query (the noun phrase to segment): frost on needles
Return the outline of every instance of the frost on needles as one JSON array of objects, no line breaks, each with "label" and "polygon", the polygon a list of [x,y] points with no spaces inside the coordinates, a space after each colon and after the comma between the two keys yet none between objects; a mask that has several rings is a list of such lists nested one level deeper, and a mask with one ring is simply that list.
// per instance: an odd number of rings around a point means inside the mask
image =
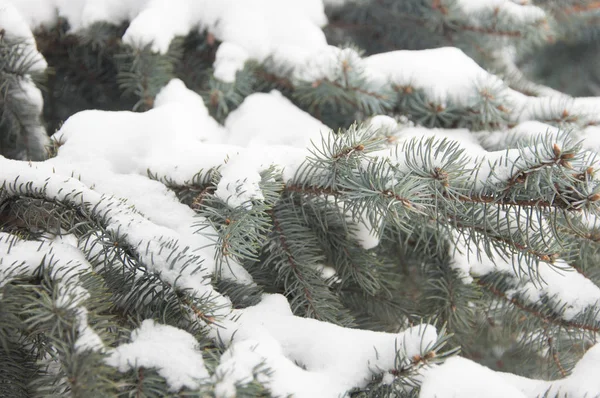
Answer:
[{"label": "frost on needles", "polygon": [[597,62],[600,7],[592,0],[377,0],[194,0],[62,1],[0,0],[0,381],[0,396],[28,396],[389,397],[600,397],[600,197],[599,162],[600,106]]}]

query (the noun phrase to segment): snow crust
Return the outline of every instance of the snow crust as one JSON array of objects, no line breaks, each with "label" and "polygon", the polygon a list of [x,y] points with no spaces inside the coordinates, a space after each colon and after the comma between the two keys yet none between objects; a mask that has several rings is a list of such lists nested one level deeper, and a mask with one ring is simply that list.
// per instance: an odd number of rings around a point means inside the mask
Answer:
[{"label": "snow crust", "polygon": [[141,367],[157,369],[158,373],[166,379],[171,391],[177,391],[184,387],[195,389],[199,387],[202,380],[208,378],[209,374],[204,364],[202,353],[196,348],[198,343],[192,335],[180,329],[167,325],[156,324],[153,320],[145,320],[138,329],[134,330],[131,335],[131,343],[121,345],[111,351],[106,363],[117,368],[122,372]]}]

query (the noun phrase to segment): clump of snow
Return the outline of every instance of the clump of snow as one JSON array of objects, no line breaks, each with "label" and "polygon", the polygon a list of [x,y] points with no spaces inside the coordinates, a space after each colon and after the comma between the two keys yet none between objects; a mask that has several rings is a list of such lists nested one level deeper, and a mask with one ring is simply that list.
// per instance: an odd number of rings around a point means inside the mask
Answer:
[{"label": "clump of snow", "polygon": [[444,364],[426,371],[423,379],[419,398],[426,398],[482,397],[493,398],[523,398],[534,397],[523,394],[517,387],[505,382],[500,374],[491,370],[472,361],[461,357],[454,357],[445,361]]},{"label": "clump of snow", "polygon": [[600,343],[595,346],[591,347],[577,364],[570,375],[562,379],[551,381],[530,379],[512,374],[494,371],[465,358],[457,357],[450,358],[442,365],[425,370],[421,388],[420,397],[426,398],[477,397],[495,397],[536,398],[544,396],[560,398],[596,396],[600,390],[600,382],[597,377],[600,358]]},{"label": "clump of snow", "polygon": [[59,16],[66,17],[72,30],[83,29],[97,22],[111,22],[117,24],[129,19],[130,23],[123,37],[124,42],[135,47],[151,44],[154,51],[166,53],[173,38],[186,35],[193,30],[208,30],[226,46],[218,57],[215,75],[227,81],[232,81],[236,71],[241,69],[246,59],[251,58],[261,62],[272,56],[289,67],[303,62],[315,53],[327,45],[324,33],[320,28],[327,23],[322,0],[140,0],[126,1],[104,0],[49,0],[39,4],[30,0],[10,0],[21,13],[20,18],[28,22],[32,29],[40,25],[52,26]]},{"label": "clump of snow", "polygon": [[[8,283],[17,275],[32,276],[45,259],[48,267],[48,260],[52,258],[52,265],[49,269],[54,280],[75,281],[74,284],[66,283],[61,284],[63,293],[71,293],[77,298],[85,299],[87,292],[77,285],[78,275],[91,271],[91,266],[82,253],[72,246],[58,242],[43,242],[25,241],[17,239],[12,235],[0,231],[0,288]],[[69,301],[67,297],[58,298],[58,305],[64,304]],[[75,305],[80,300],[75,300]],[[0,161],[4,160],[0,156]]]},{"label": "clump of snow", "polygon": [[0,0],[0,25],[4,32],[5,40],[20,42],[22,51],[25,57],[30,65],[29,72],[42,72],[47,68],[47,64],[42,55],[38,52],[34,36],[25,18],[13,4],[8,0]]},{"label": "clump of snow", "polygon": [[236,72],[240,70],[242,65],[251,57],[244,48],[232,42],[226,42],[221,44],[217,50],[215,57],[214,66],[215,71],[214,76],[218,79],[225,82],[235,82]]},{"label": "clump of snow", "polygon": [[222,177],[218,184],[215,194],[233,207],[250,205],[250,200],[263,198],[259,185],[261,170],[266,170],[273,162],[284,169],[284,179],[290,179],[308,154],[307,148],[314,142],[319,142],[323,133],[328,132],[330,129],[312,116],[296,107],[278,91],[273,91],[267,94],[258,93],[248,96],[240,106],[228,116],[224,127],[229,131],[225,142],[243,146],[247,149],[232,156],[220,170]]},{"label": "clump of snow", "polygon": [[321,134],[331,130],[327,126],[307,113],[299,109],[279,92],[274,90],[269,93],[256,93],[248,96],[236,110],[230,113],[225,123],[225,127],[229,131],[227,143],[251,148],[272,145],[286,145],[299,148],[306,148],[313,142],[318,143],[321,139]]},{"label": "clump of snow", "polygon": [[354,224],[354,230],[352,231],[352,235],[356,240],[363,248],[368,250],[374,248],[379,245],[380,239],[380,234],[381,230],[373,226],[367,219],[364,219]]},{"label": "clump of snow", "polygon": [[[364,209],[360,214],[353,216],[350,210],[347,213],[345,218],[349,226],[349,234],[361,247],[367,250],[372,249],[378,246],[383,232],[383,217],[379,216],[370,218],[368,214],[368,209]],[[339,207],[343,208],[343,203],[338,203]]]},{"label": "clump of snow", "polygon": [[375,373],[385,372],[393,369],[396,353],[406,358],[421,354],[433,345],[437,338],[435,328],[429,325],[414,326],[400,333],[385,333],[345,328],[321,321],[294,316],[285,297],[278,295],[265,295],[258,305],[240,310],[234,310],[231,315],[232,322],[225,324],[225,328],[213,332],[226,343],[231,343],[229,350],[223,356],[216,373],[224,379],[218,384],[218,390],[231,397],[236,382],[247,382],[252,379],[253,371],[258,365],[264,364],[274,373],[267,383],[274,394],[280,396],[293,395],[298,398],[327,397],[338,398],[354,387],[365,386]]},{"label": "clump of snow", "polygon": [[120,345],[109,353],[106,363],[117,368],[122,372],[139,367],[152,368],[156,369],[161,376],[165,378],[171,391],[177,391],[184,387],[195,389],[199,387],[201,382],[210,376],[205,366],[202,354],[197,348],[198,343],[192,335],[180,329],[167,325],[156,324],[153,320],[145,320],[138,329],[134,330],[131,335],[131,343]]},{"label": "clump of snow", "polygon": [[240,206],[250,209],[252,207],[251,200],[263,200],[264,198],[260,186],[261,178],[260,173],[261,167],[265,168],[269,165],[263,165],[261,160],[257,159],[247,151],[228,160],[225,166],[221,168],[221,178],[214,194],[233,208]]},{"label": "clump of snow", "polygon": [[89,294],[88,291],[80,286],[70,283],[66,283],[59,281],[57,285],[57,298],[55,302],[56,307],[61,308],[73,309],[89,298]]},{"label": "clump of snow", "polygon": [[450,98],[454,103],[466,106],[477,93],[478,87],[503,85],[501,80],[483,69],[460,49],[452,47],[414,51],[406,50],[394,51],[373,55],[364,59],[367,73],[377,82],[383,85],[389,81],[399,86],[408,86],[418,89],[423,89],[430,99],[444,105]]},{"label": "clump of snow", "polygon": [[460,144],[460,148],[474,158],[486,154],[486,152],[480,144],[476,136],[467,129],[431,129],[420,127],[410,127],[399,130],[396,135],[398,144],[407,143],[415,139],[421,139],[424,141],[428,138],[433,138],[440,141],[446,139],[450,141],[454,141]]},{"label": "clump of snow", "polygon": [[105,346],[99,335],[89,326],[88,319],[88,313],[87,309],[83,307],[79,307],[76,311],[77,312],[78,326],[77,324],[79,334],[75,344],[75,348],[78,352],[87,351],[87,350],[105,352]]},{"label": "clump of snow", "polygon": [[507,148],[507,144],[514,148],[516,143],[526,141],[544,134],[558,135],[560,129],[554,126],[537,121],[532,120],[523,122],[508,130],[503,130],[490,132],[486,131],[477,134],[482,146],[489,150],[502,150]]},{"label": "clump of snow", "polygon": [[[66,142],[60,149],[60,157],[69,158],[72,162],[93,164],[119,174],[136,173],[146,175],[148,169],[167,174],[176,181],[182,182],[189,179],[201,169],[212,167],[216,163],[220,164],[231,149],[221,148],[201,157],[197,157],[203,142],[220,142],[226,132],[208,114],[207,110],[199,96],[186,88],[180,80],[173,80],[157,95],[155,108],[143,113],[138,113],[126,111],[114,112],[91,110],[79,112],[68,119],[55,136]],[[175,153],[180,167],[173,167]],[[114,142],[121,142],[115,149]]]}]

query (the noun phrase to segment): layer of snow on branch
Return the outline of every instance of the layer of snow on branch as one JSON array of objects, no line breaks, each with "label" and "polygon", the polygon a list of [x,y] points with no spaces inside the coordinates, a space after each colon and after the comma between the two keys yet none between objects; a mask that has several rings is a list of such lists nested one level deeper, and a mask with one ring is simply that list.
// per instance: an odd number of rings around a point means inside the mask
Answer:
[{"label": "layer of snow on branch", "polygon": [[514,386],[505,382],[502,378],[500,374],[467,359],[458,357],[448,359],[443,365],[427,371],[423,380],[419,398],[452,398],[456,397],[467,398],[478,398],[482,397],[491,398],[526,398],[527,396]]},{"label": "layer of snow on branch", "polygon": [[569,321],[582,314],[587,308],[600,305],[600,288],[561,259],[552,264],[540,262],[536,270],[531,270],[526,274],[519,271],[519,260],[517,254],[512,258],[505,259],[498,256],[488,256],[485,251],[474,244],[465,242],[457,236],[456,238],[457,244],[451,253],[453,260],[451,266],[458,271],[465,282],[470,283],[473,276],[481,277],[493,272],[499,272],[514,276],[521,281],[518,286],[508,292],[508,296],[518,295],[529,303],[535,304],[547,297],[565,320]]},{"label": "layer of snow on branch", "polygon": [[34,36],[26,19],[9,0],[0,0],[0,25],[4,32],[4,37],[10,41],[17,41],[22,43],[21,47],[26,60],[30,65],[29,72],[43,72],[48,65],[42,55],[38,52]]},{"label": "layer of snow on branch", "polygon": [[365,58],[366,69],[373,78],[384,84],[389,80],[393,83],[400,86],[409,86],[425,90],[430,99],[437,101],[443,106],[449,99],[466,107],[477,93],[478,88],[503,85],[500,79],[481,68],[476,62],[463,53],[460,49],[452,47],[441,48],[415,51],[407,50],[394,51],[373,55]]},{"label": "layer of snow on branch", "polygon": [[279,92],[274,90],[269,93],[256,93],[248,96],[238,108],[229,115],[225,123],[225,127],[229,132],[226,143],[234,145],[238,145],[251,148],[258,148],[273,145],[289,146],[301,149],[311,146],[313,142],[318,144],[321,139],[321,134],[331,130],[321,122],[297,107]]},{"label": "layer of snow on branch", "polygon": [[54,25],[57,16],[65,17],[73,30],[85,28],[96,22],[110,22],[118,24],[126,20],[131,21],[123,39],[125,43],[135,46],[150,44],[156,52],[166,53],[173,38],[186,35],[193,30],[207,30],[226,45],[218,50],[215,75],[225,81],[233,81],[237,70],[241,69],[248,58],[262,61],[274,55],[278,60],[292,66],[302,62],[327,44],[321,27],[327,23],[322,0],[136,0],[130,1],[108,0],[50,0],[42,2],[30,0],[11,0],[22,13],[22,17],[34,28],[41,24]]},{"label": "layer of snow on branch", "polygon": [[257,93],[248,96],[240,106],[228,116],[225,125],[228,132],[224,142],[231,145],[240,145],[246,148],[228,160],[221,170],[222,177],[218,184],[216,194],[234,208],[241,205],[248,206],[251,199],[262,199],[259,183],[261,178],[259,173],[274,164],[282,168],[284,180],[289,180],[308,154],[307,148],[314,142],[319,142],[322,134],[330,130],[327,126],[295,106],[278,91],[273,91],[267,94]]},{"label": "layer of snow on branch", "polygon": [[151,320],[145,320],[140,327],[132,332],[130,343],[119,346],[110,352],[110,356],[106,359],[107,363],[123,372],[140,367],[157,369],[158,373],[165,378],[171,391],[177,391],[184,387],[195,389],[199,387],[202,380],[206,381],[209,375],[204,363],[202,352],[196,349],[198,343],[192,335],[180,329],[171,326],[158,324]]},{"label": "layer of snow on branch", "polygon": [[[97,193],[119,197],[127,200],[127,205],[135,208],[154,224],[166,229],[163,235],[178,242],[181,250],[189,246],[202,260],[202,272],[197,276],[207,278],[216,268],[211,241],[195,233],[198,220],[193,210],[178,201],[177,197],[161,183],[147,178],[148,172],[178,184],[184,184],[190,181],[196,173],[218,167],[222,175],[216,194],[232,206],[247,205],[251,199],[260,200],[262,195],[258,186],[261,172],[274,164],[282,168],[283,178],[289,180],[308,153],[306,146],[313,140],[320,140],[321,132],[328,130],[326,126],[295,106],[278,92],[250,95],[238,109],[231,113],[224,128],[210,117],[202,100],[197,94],[187,89],[180,80],[175,79],[162,89],[155,99],[155,108],[144,113],[127,112],[83,111],[68,119],[54,137],[62,143],[57,157],[35,166],[66,175],[74,175]],[[251,283],[250,275],[239,265],[231,261],[230,267],[223,267],[224,276],[246,283]],[[165,272],[167,276],[179,271],[171,269]],[[233,144],[241,143],[244,147]]]},{"label": "layer of snow on branch", "polygon": [[478,398],[482,397],[497,398],[509,397],[514,398],[536,398],[544,396],[562,398],[595,396],[600,390],[600,381],[597,376],[600,362],[600,343],[590,348],[577,364],[570,375],[562,379],[552,381],[529,379],[511,374],[493,371],[468,359],[458,357],[450,358],[443,365],[426,370],[420,394],[420,398],[451,398],[455,397],[468,398]]},{"label": "layer of snow on branch", "polygon": [[[70,203],[75,206],[86,205],[93,210],[94,216],[104,220],[106,230],[120,235],[144,263],[149,271],[162,275],[161,279],[168,283],[189,289],[191,294],[210,296],[225,309],[230,305],[229,300],[215,292],[210,284],[210,276],[214,271],[213,252],[211,248],[199,249],[202,245],[207,246],[198,235],[193,235],[191,231],[187,234],[183,230],[185,224],[179,229],[165,227],[151,221],[138,212],[132,205],[125,200],[113,197],[114,192],[104,196],[81,181],[58,173],[59,170],[74,170],[75,175],[79,172],[77,166],[68,162],[64,164],[59,161],[60,157],[55,158],[55,162],[36,163],[29,165],[23,162],[13,161],[0,157],[0,186],[5,185],[5,192],[10,195],[24,195],[30,190],[43,191],[46,199]],[[84,168],[80,170],[95,182],[115,188],[121,185],[110,180],[118,176],[102,169]],[[156,201],[157,196],[144,190],[145,186],[135,182],[133,186],[121,188],[132,191],[139,189],[134,197],[141,202],[147,201],[146,194]],[[169,209],[172,215],[178,216],[183,205],[173,196],[170,198],[163,194],[161,200],[170,199],[171,205]],[[192,222],[193,212],[188,208],[188,228]],[[139,176],[134,176],[138,178],[128,181],[121,178],[120,182],[132,183],[139,180]],[[161,184],[154,182],[155,191]],[[154,205],[160,207],[158,200]],[[153,204],[148,202],[148,209]],[[197,250],[188,251],[190,247]],[[167,190],[162,186],[162,191]]]},{"label": "layer of snow on branch", "polygon": [[262,364],[274,371],[268,383],[274,395],[285,396],[292,394],[298,398],[327,397],[338,398],[354,387],[364,386],[372,379],[373,373],[381,373],[394,369],[395,353],[407,358],[424,353],[437,339],[435,328],[429,325],[416,326],[396,334],[345,328],[321,321],[294,316],[285,297],[280,295],[265,295],[259,305],[232,312],[233,322],[224,324],[225,328],[216,330],[216,334],[226,343],[232,343],[217,369],[217,376],[222,375],[223,380],[217,387],[218,396],[234,397],[236,382],[247,382],[251,380],[257,366]]},{"label": "layer of snow on branch", "polygon": [[479,20],[478,15],[485,11],[492,12],[500,18],[510,18],[512,21],[525,24],[543,21],[546,17],[545,12],[539,7],[531,5],[525,5],[517,4],[510,0],[459,0],[456,4],[466,13],[473,16],[473,21]]},{"label": "layer of snow on branch", "polygon": [[22,241],[9,234],[0,232],[0,288],[16,277],[31,277],[39,270],[41,263],[46,267],[54,283],[57,294],[53,297],[56,308],[63,308],[75,310],[79,335],[74,347],[78,350],[104,350],[104,343],[88,324],[87,310],[82,306],[83,302],[89,298],[89,292],[81,286],[80,275],[91,271],[92,267],[73,242],[68,243],[67,238],[44,242],[28,241]]}]

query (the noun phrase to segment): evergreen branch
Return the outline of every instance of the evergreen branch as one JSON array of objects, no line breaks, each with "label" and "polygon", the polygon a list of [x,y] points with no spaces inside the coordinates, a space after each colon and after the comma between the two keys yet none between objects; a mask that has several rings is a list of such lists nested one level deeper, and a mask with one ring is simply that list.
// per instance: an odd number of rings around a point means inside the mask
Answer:
[{"label": "evergreen branch", "polygon": [[[344,72],[344,80],[346,81],[345,85],[340,83],[326,78],[312,82],[312,88],[318,88],[322,84],[329,84],[339,89],[353,91],[367,96],[372,97],[381,101],[386,101],[389,99],[387,95],[383,94],[380,94],[376,92],[367,90],[356,86],[352,86],[348,84],[348,78],[346,74],[348,72]],[[360,109],[357,103],[353,101],[348,101],[358,109]],[[344,68],[342,69],[345,71],[348,69]]]},{"label": "evergreen branch", "polygon": [[[352,189],[346,188],[342,188],[334,189],[326,187],[312,186],[289,183],[284,188],[286,191],[308,195],[329,196],[336,196],[343,200],[344,200],[345,196],[354,192]],[[418,207],[409,199],[396,194],[393,190],[386,189],[384,190],[373,190],[373,192],[381,196],[382,198],[391,199],[402,204],[404,207],[409,209]]]},{"label": "evergreen branch", "polygon": [[[162,319],[171,321],[177,325],[187,318],[188,309],[197,315],[202,314],[198,319],[212,323],[210,312],[218,310],[211,302],[210,297],[192,298],[183,293],[180,288],[149,271],[150,267],[142,261],[141,254],[142,248],[134,248],[126,241],[127,235],[120,232],[109,231],[106,226],[109,220],[110,209],[102,212],[95,208],[89,209],[82,202],[81,207],[45,198],[44,192],[29,192],[20,194],[21,206],[26,206],[32,209],[50,206],[51,210],[46,217],[32,223],[49,231],[55,231],[57,224],[78,237],[81,249],[86,255],[91,264],[95,266],[98,273],[106,279],[108,286],[112,288],[113,302],[118,309],[123,312],[125,317],[132,315],[143,319],[161,311],[168,315]],[[167,241],[162,243],[164,249],[170,251],[173,259],[188,257],[187,264],[193,264],[198,258],[178,252],[179,248],[172,242]],[[18,213],[19,218],[25,220],[26,225],[32,225],[29,217],[39,217],[36,211]],[[202,328],[191,320],[190,329]],[[147,301],[154,302],[156,306],[148,307]],[[56,215],[61,217],[58,221]]]},{"label": "evergreen branch", "polygon": [[503,292],[491,284],[477,278],[476,283],[497,297],[509,303],[520,310],[533,316],[538,319],[544,324],[549,324],[567,328],[579,329],[596,333],[600,332],[600,326],[595,326],[573,321],[569,321],[550,314],[545,314],[534,307],[523,303],[514,297],[509,297]]},{"label": "evergreen branch", "polygon": [[134,95],[140,99],[135,105],[133,110],[147,110],[153,107],[155,97],[162,88],[174,77],[174,65],[181,56],[181,40],[174,40],[169,49],[169,54],[163,55],[154,53],[151,48],[151,44],[143,45],[138,48],[124,47],[123,53],[114,57],[119,61],[117,65],[118,69],[117,79],[120,87],[124,95]]},{"label": "evergreen branch", "polygon": [[268,71],[267,69],[259,67],[255,71],[257,78],[262,81],[276,86],[276,87],[291,91],[295,89],[294,85],[290,79]]},{"label": "evergreen branch", "polygon": [[566,377],[567,373],[563,366],[561,362],[554,344],[554,340],[552,336],[548,336],[546,340],[548,344],[552,358],[562,377]]},{"label": "evergreen branch", "polygon": [[511,237],[507,237],[496,234],[485,227],[466,223],[459,218],[454,216],[448,215],[448,219],[451,225],[458,229],[463,229],[476,232],[496,242],[513,247],[519,251],[525,253],[534,257],[541,261],[551,263],[560,258],[561,252],[550,252],[540,251],[530,247],[529,245],[517,242]]},{"label": "evergreen branch", "polygon": [[297,211],[290,197],[282,200],[271,210],[267,211],[272,220],[272,229],[267,249],[268,254],[263,265],[277,270],[279,280],[283,281],[286,295],[290,296],[290,304],[293,311],[299,311],[306,316],[343,325],[350,325],[354,323],[347,310],[343,308],[338,297],[332,293],[322,277],[319,267],[323,262],[324,257],[313,232],[301,223],[301,215]]},{"label": "evergreen branch", "polygon": [[394,368],[386,371],[395,377],[394,384],[398,384],[404,387],[414,388],[420,386],[421,382],[417,377],[423,367],[427,367],[442,363],[446,359],[456,354],[460,351],[459,347],[450,348],[443,352],[443,350],[449,343],[452,336],[446,332],[446,327],[443,325],[437,338],[433,343],[426,346],[421,346],[419,352],[411,356],[407,355],[407,353],[397,349],[394,361]]},{"label": "evergreen branch", "polygon": [[[273,211],[270,211],[269,213],[273,219],[273,223],[274,229],[278,235],[279,241],[282,247],[286,254],[287,261],[298,278],[304,286],[303,291],[307,299],[310,310],[309,313],[319,314],[314,303],[311,293],[306,285],[306,282],[304,276],[298,272],[299,266],[294,259],[290,253],[291,252],[289,246],[282,229],[279,221],[275,217],[274,219]],[[316,318],[319,319],[318,314]]]},{"label": "evergreen branch", "polygon": [[540,198],[532,199],[511,199],[506,197],[506,194],[501,194],[497,196],[478,193],[473,193],[471,194],[462,194],[454,195],[444,194],[443,198],[457,200],[463,203],[478,204],[489,204],[501,206],[533,207],[536,208],[549,208],[578,212],[583,210],[580,208],[572,207],[562,202],[545,200]]},{"label": "evergreen branch", "polygon": [[588,12],[600,9],[600,1],[592,1],[588,3],[574,5],[570,7],[563,9],[562,12],[566,15]]},{"label": "evergreen branch", "polygon": [[348,224],[336,203],[332,203],[325,198],[307,198],[302,195],[294,195],[300,203],[305,222],[316,234],[328,261],[336,271],[336,275],[332,276],[332,282],[343,290],[347,284],[355,283],[363,292],[367,296],[374,296],[380,293],[389,295],[383,284],[379,269],[381,265],[376,256],[361,247],[349,236],[354,233],[353,226]]}]

